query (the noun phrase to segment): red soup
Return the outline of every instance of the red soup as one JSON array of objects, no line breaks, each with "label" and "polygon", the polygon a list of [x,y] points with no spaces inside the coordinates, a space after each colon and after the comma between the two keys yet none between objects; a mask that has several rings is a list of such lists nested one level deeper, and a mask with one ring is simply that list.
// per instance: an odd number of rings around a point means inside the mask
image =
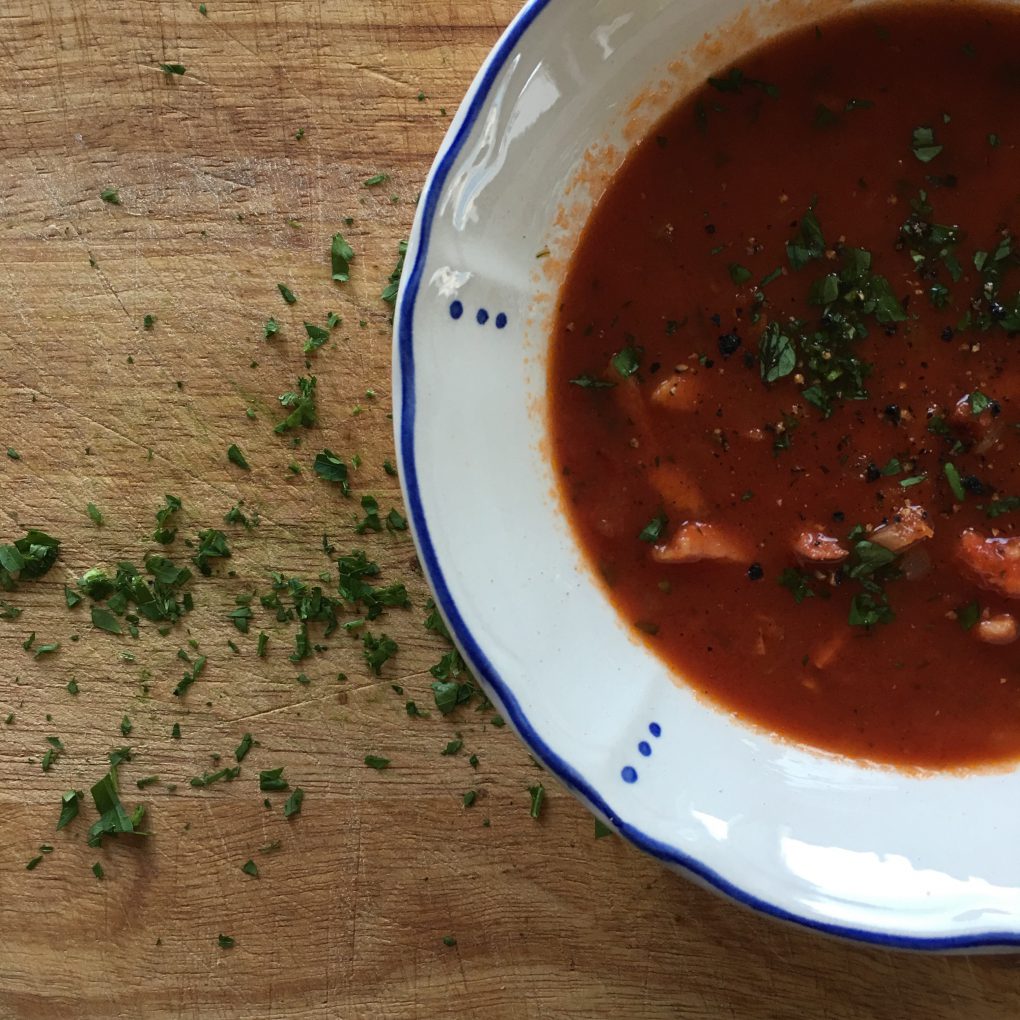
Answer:
[{"label": "red soup", "polygon": [[904,765],[948,767],[1020,758],[1020,378],[1013,363],[1020,325],[1020,158],[1020,9],[913,2],[854,11],[771,41],[680,103],[634,151],[591,216],[563,287],[550,367],[550,414],[556,465],[575,532],[621,614],[690,686],[725,708],[786,737],[855,757]]}]

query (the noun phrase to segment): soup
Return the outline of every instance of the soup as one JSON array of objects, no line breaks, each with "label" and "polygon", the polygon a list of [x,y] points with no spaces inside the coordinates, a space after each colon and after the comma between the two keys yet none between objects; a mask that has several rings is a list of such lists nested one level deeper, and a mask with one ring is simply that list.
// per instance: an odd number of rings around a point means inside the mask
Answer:
[{"label": "soup", "polygon": [[724,708],[795,741],[870,761],[928,768],[983,764],[1020,758],[1020,380],[1013,364],[1020,316],[1020,100],[1020,11],[1002,6],[911,3],[852,11],[770,41],[684,99],[635,149],[591,214],[561,293],[549,370],[551,436],[563,500],[581,545],[621,615],[685,682]]}]

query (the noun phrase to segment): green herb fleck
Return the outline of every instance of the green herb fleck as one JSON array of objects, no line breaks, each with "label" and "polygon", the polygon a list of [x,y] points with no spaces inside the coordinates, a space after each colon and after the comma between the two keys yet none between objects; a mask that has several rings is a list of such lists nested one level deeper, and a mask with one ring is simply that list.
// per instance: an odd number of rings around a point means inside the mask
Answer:
[{"label": "green herb fleck", "polygon": [[729,274],[732,281],[735,285],[740,286],[750,280],[753,275],[751,271],[745,267],[737,263],[730,263],[728,267]]},{"label": "green herb fleck", "polygon": [[568,381],[573,385],[577,386],[584,389],[603,389],[614,388],[617,384],[612,381],[600,379],[590,375],[584,374]]},{"label": "green herb fleck", "polygon": [[310,355],[322,347],[330,338],[330,333],[327,329],[306,321],[304,325],[307,335],[307,339],[304,345],[303,352],[306,355]]},{"label": "green herb fleck", "polygon": [[280,767],[275,769],[260,771],[259,778],[259,787],[262,792],[275,792],[284,791],[289,789],[289,784],[283,777],[284,767]]},{"label": "green herb fleck", "polygon": [[84,796],[82,791],[70,790],[62,794],[61,799],[61,808],[60,813],[56,827],[56,831],[60,831],[68,825],[78,816],[79,810],[79,803]]},{"label": "green herb fleck", "polygon": [[541,813],[545,796],[545,788],[540,782],[538,785],[530,787],[529,791],[531,798],[530,817],[534,819],[538,819]]},{"label": "green herb fleck", "polygon": [[296,787],[286,801],[284,805],[283,812],[285,818],[290,818],[300,813],[302,807],[304,796],[304,792],[302,788]]},{"label": "green herb fleck", "polygon": [[350,281],[350,262],[355,258],[355,252],[339,232],[332,236],[331,249],[332,281],[345,283]]},{"label": "green herb fleck", "polygon": [[366,632],[363,638],[363,652],[365,660],[374,675],[379,676],[384,663],[394,656],[398,650],[398,644],[385,634],[381,634],[377,639],[371,632]]},{"label": "green herb fleck", "polygon": [[791,591],[794,597],[796,604],[800,604],[808,598],[814,597],[815,593],[809,583],[810,577],[797,569],[785,569],[779,579],[779,584]]},{"label": "green herb fleck", "polygon": [[972,415],[976,417],[987,411],[991,404],[991,399],[980,391],[976,390],[969,394],[967,399]]},{"label": "green herb fleck", "polygon": [[245,470],[250,470],[250,465],[243,453],[236,444],[232,444],[227,451],[227,458],[229,462]]},{"label": "green herb fleck", "polygon": [[796,366],[796,352],[790,337],[786,336],[777,322],[770,322],[763,333],[759,349],[760,374],[763,382],[772,383],[791,374]]},{"label": "green herb fleck", "polygon": [[642,350],[634,346],[627,346],[612,357],[611,364],[622,378],[628,378],[636,374],[639,369]]},{"label": "green herb fleck", "polygon": [[935,143],[934,130],[926,125],[914,129],[912,137],[912,149],[915,156],[920,162],[927,164],[937,157],[943,150],[943,146]]},{"label": "green herb fleck", "polygon": [[343,459],[327,448],[316,456],[313,467],[316,474],[327,481],[338,483],[345,497],[350,495],[349,473],[347,465]]},{"label": "green herb fleck", "polygon": [[290,411],[289,415],[275,426],[274,431],[278,434],[301,427],[308,428],[314,426],[317,421],[315,398],[317,380],[315,376],[298,378],[296,391],[289,391],[279,396],[279,401],[284,408]]},{"label": "green herb fleck", "polygon": [[139,829],[145,814],[145,807],[139,806],[129,815],[119,797],[116,765],[111,765],[109,772],[91,788],[91,792],[94,803],[100,817],[89,829],[87,838],[88,846],[99,847],[103,837],[108,835],[129,834],[148,835]]},{"label": "green herb fleck", "polygon": [[398,257],[396,265],[389,278],[389,282],[380,295],[383,301],[390,304],[394,304],[398,293],[408,247],[406,240],[398,243]]},{"label": "green herb fleck", "polygon": [[960,626],[964,631],[969,631],[977,624],[980,619],[981,613],[981,607],[977,601],[973,601],[965,605],[961,606],[957,609],[957,619]]},{"label": "green herb fleck", "polygon": [[668,518],[665,512],[660,512],[645,525],[638,537],[640,541],[650,544],[653,544],[661,538],[668,524]]},{"label": "green herb fleck", "polygon": [[98,629],[112,634],[119,635],[123,633],[121,625],[116,616],[107,609],[97,606],[93,606],[91,610],[91,617],[93,625]]}]

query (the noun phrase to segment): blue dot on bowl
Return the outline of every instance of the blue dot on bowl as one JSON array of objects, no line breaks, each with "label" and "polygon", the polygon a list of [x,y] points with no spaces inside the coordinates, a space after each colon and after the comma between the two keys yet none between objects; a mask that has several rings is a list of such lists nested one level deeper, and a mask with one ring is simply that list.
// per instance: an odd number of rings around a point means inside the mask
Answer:
[{"label": "blue dot on bowl", "polygon": [[661,727],[658,723],[654,722],[649,725],[649,731],[653,737],[658,738],[661,736],[662,731]]},{"label": "blue dot on bowl", "polygon": [[638,778],[637,770],[630,766],[627,766],[622,769],[621,775],[624,781],[629,784],[634,784]]},{"label": "blue dot on bowl", "polygon": [[496,328],[501,330],[506,328],[508,324],[508,316],[504,313],[501,312],[496,316],[495,323]]},{"label": "blue dot on bowl", "polygon": [[651,745],[646,741],[641,741],[638,745],[638,749],[641,755],[648,758],[652,753]]},{"label": "blue dot on bowl", "polygon": [[479,325],[485,325],[489,319],[489,312],[483,308],[477,312],[476,318]]},{"label": "blue dot on bowl", "polygon": [[450,315],[455,320],[459,320],[462,316],[464,312],[464,306],[458,299],[450,304]]}]

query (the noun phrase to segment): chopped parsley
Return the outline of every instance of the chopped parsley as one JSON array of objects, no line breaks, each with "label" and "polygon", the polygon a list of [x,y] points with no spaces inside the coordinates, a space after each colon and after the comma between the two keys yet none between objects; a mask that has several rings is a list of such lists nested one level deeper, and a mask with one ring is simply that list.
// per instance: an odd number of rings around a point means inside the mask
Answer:
[{"label": "chopped parsley", "polygon": [[51,569],[59,554],[60,541],[40,531],[29,530],[24,537],[8,545],[0,545],[0,590],[9,591],[16,590],[18,581],[41,578]]},{"label": "chopped parsley", "polygon": [[960,475],[955,465],[951,462],[945,462],[943,470],[948,483],[954,496],[958,501],[963,502],[966,497],[966,490],[964,486]]},{"label": "chopped parsley", "polygon": [[180,681],[174,689],[173,694],[178,697],[182,697],[201,675],[205,668],[207,660],[207,656],[199,656],[195,661],[190,671],[185,673]]},{"label": "chopped parsley", "polygon": [[297,302],[297,298],[291,289],[286,285],[282,283],[278,283],[277,288],[282,298],[288,305],[292,305]]},{"label": "chopped parsley", "polygon": [[234,752],[235,760],[240,764],[248,754],[254,743],[253,736],[249,733],[245,733],[242,738],[240,743]]},{"label": "chopped parsley", "polygon": [[250,470],[250,465],[243,453],[236,444],[232,444],[227,451],[227,458],[229,462],[245,470]]},{"label": "chopped parsley", "polygon": [[344,283],[349,282],[350,276],[350,263],[354,258],[356,254],[340,233],[335,233],[332,238],[330,255],[331,255],[332,281]]},{"label": "chopped parsley", "polygon": [[303,324],[307,335],[307,339],[303,348],[303,353],[308,356],[321,348],[330,338],[330,333],[328,329],[306,321]]},{"label": "chopped parsley", "polygon": [[626,379],[636,374],[640,367],[642,349],[635,346],[629,346],[624,348],[610,359],[612,366],[621,377]]},{"label": "chopped parsley", "polygon": [[168,527],[171,518],[182,509],[182,501],[177,497],[166,493],[164,504],[156,513],[157,528],[153,536],[153,540],[160,544],[166,545],[172,543],[177,533],[177,529]]},{"label": "chopped parsley", "polygon": [[283,812],[285,818],[290,818],[300,813],[304,798],[304,792],[302,788],[296,786],[285,802]]},{"label": "chopped parsley", "polygon": [[612,381],[600,379],[590,375],[585,374],[570,380],[570,384],[586,389],[603,389],[614,388],[617,384]]},{"label": "chopped parsley", "polygon": [[211,569],[210,562],[215,559],[231,558],[231,554],[225,534],[221,531],[214,529],[206,529],[198,533],[198,548],[191,560],[204,576],[211,576]]},{"label": "chopped parsley", "polygon": [[298,378],[296,391],[288,391],[279,397],[280,404],[291,413],[276,425],[274,431],[278,434],[301,427],[308,428],[314,426],[317,421],[317,414],[315,396],[317,380],[315,376]]},{"label": "chopped parsley", "polygon": [[383,301],[390,304],[395,304],[403,271],[408,245],[407,241],[400,241],[398,247],[398,259],[395,268],[389,278],[389,282],[380,295]]},{"label": "chopped parsley", "polygon": [[1008,513],[1020,510],[1020,497],[1003,497],[988,504],[985,508],[986,515],[990,518],[993,519]]},{"label": "chopped parsley", "polygon": [[744,266],[737,263],[729,263],[728,270],[731,280],[735,285],[740,286],[752,279],[753,273]]},{"label": "chopped parsley", "polygon": [[116,635],[121,635],[123,630],[116,616],[108,610],[94,604],[91,609],[91,617],[93,625],[98,629]]},{"label": "chopped parsley", "polygon": [[289,784],[283,777],[284,767],[280,767],[275,769],[260,771],[259,778],[259,787],[261,792],[277,792],[289,790]]},{"label": "chopped parsley", "polygon": [[364,760],[364,764],[370,768],[381,771],[388,768],[391,763],[390,759],[370,754],[365,756]]},{"label": "chopped parsley", "polygon": [[139,829],[145,814],[145,808],[140,805],[129,814],[121,802],[118,791],[117,765],[111,765],[109,772],[91,788],[92,798],[100,817],[88,830],[87,842],[90,847],[99,847],[104,836],[115,836],[119,834],[135,834],[144,836],[148,834]]},{"label": "chopped parsley", "polygon": [[252,877],[259,877],[259,870],[257,864],[252,859],[248,859],[241,867],[242,872]]},{"label": "chopped parsley", "polygon": [[185,74],[186,70],[185,66],[179,63],[161,63],[159,66],[162,71],[171,76],[181,76]]},{"label": "chopped parsley", "polygon": [[936,144],[933,127],[925,126],[914,128],[912,136],[912,150],[916,158],[921,162],[927,164],[936,158],[943,150],[944,146]]},{"label": "chopped parsley", "polygon": [[790,568],[783,571],[779,579],[779,584],[789,590],[793,595],[795,602],[799,605],[808,598],[815,597],[815,593],[810,584],[810,576],[799,570]]},{"label": "chopped parsley", "polygon": [[87,505],[86,510],[89,517],[96,526],[102,526],[104,522],[104,516],[94,503],[90,502]]},{"label": "chopped parsley", "polygon": [[968,631],[972,629],[978,622],[981,616],[981,608],[977,601],[973,601],[965,605],[961,606],[957,609],[957,619],[960,626],[963,630]]},{"label": "chopped parsley", "polygon": [[263,330],[265,339],[270,340],[280,332],[280,323],[274,318],[270,318],[264,325]]},{"label": "chopped parsley", "polygon": [[808,210],[800,219],[798,236],[786,246],[788,259],[793,270],[798,270],[808,263],[823,258],[826,250],[825,240],[818,220],[812,208]]},{"label": "chopped parsley", "polygon": [[797,355],[790,337],[785,334],[777,322],[772,321],[768,324],[763,332],[759,348],[759,361],[761,377],[765,383],[772,383],[791,374],[796,367]]},{"label": "chopped parsley", "polygon": [[656,543],[662,536],[669,522],[667,515],[663,512],[660,512],[645,525],[638,537],[640,541],[650,544]]},{"label": "chopped parsley", "polygon": [[117,189],[111,187],[107,187],[101,191],[100,196],[103,202],[113,205],[120,205],[121,201]]},{"label": "chopped parsley", "polygon": [[337,483],[345,496],[350,496],[349,471],[346,462],[332,451],[327,448],[316,456],[313,467],[316,474],[327,481]]},{"label": "chopped parsley", "polygon": [[376,637],[370,632],[366,631],[363,637],[363,654],[366,662],[375,676],[380,676],[383,665],[398,652],[398,644],[385,634]]},{"label": "chopped parsley", "polygon": [[79,805],[84,795],[82,791],[70,790],[61,795],[61,808],[59,817],[56,826],[56,830],[59,831],[71,823],[79,815]]},{"label": "chopped parsley", "polygon": [[884,583],[899,576],[899,572],[894,564],[897,559],[896,553],[865,538],[859,537],[863,529],[855,528],[851,535],[851,540],[857,539],[852,545],[850,558],[845,569],[846,577],[859,583],[863,591],[853,597],[848,620],[851,626],[870,628],[879,624],[890,624],[895,617],[884,590]]},{"label": "chopped parsley", "polygon": [[207,787],[222,781],[231,782],[239,776],[241,770],[239,765],[232,767],[225,767],[214,772],[210,773],[206,772],[201,777],[192,777],[189,781],[189,785],[194,788],[202,788]]},{"label": "chopped parsley", "polygon": [[545,795],[545,790],[543,785],[540,783],[529,788],[530,797],[531,797],[530,816],[533,820],[539,818],[543,807]]},{"label": "chopped parsley", "polygon": [[979,390],[974,390],[969,394],[967,399],[972,415],[976,417],[987,411],[992,404],[991,399]]}]

